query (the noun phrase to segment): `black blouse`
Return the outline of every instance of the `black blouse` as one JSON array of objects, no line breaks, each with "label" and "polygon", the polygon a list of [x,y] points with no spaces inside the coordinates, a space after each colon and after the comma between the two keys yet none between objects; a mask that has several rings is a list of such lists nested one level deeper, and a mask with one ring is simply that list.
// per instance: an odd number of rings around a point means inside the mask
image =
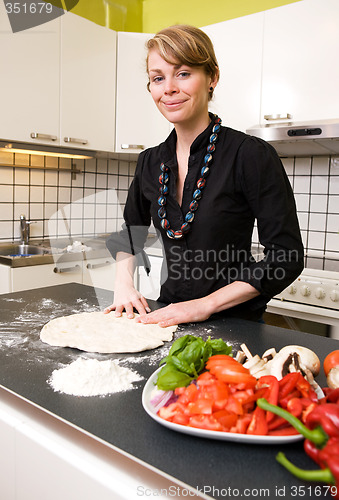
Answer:
[{"label": "black blouse", "polygon": [[[130,187],[124,212],[125,223],[122,232],[110,236],[106,244],[114,257],[118,250],[140,255],[144,246],[151,219],[162,242],[165,257],[161,290],[159,300],[165,303],[177,302],[203,297],[234,281],[248,282],[260,292],[259,296],[224,313],[257,320],[264,310],[267,302],[295,279],[303,269],[303,249],[292,190],[282,164],[274,148],[264,141],[227,127],[221,127],[206,184],[189,233],[179,240],[170,239],[161,227],[158,215],[159,179],[161,161],[169,168],[169,192],[166,205],[167,217],[173,229],[179,229],[189,208],[200,172],[213,125],[213,119],[208,128],[196,138],[191,147],[181,207],[176,200],[177,165],[176,154],[176,133],[174,129],[165,142],[156,147],[144,151],[139,156],[134,179]],[[257,220],[259,239],[264,248],[264,258],[257,262],[251,254],[251,241],[255,220]]]}]

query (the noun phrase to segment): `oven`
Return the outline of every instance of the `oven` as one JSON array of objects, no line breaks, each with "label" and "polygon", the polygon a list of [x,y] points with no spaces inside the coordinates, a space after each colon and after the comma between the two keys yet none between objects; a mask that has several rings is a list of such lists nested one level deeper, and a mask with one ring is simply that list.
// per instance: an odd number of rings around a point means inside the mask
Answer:
[{"label": "oven", "polygon": [[306,268],[296,280],[282,292],[276,296],[268,303],[267,308],[268,317],[284,318],[287,327],[295,329],[302,329],[301,324],[307,325],[303,331],[327,336],[332,338],[339,339],[339,273],[334,271],[328,271]]}]

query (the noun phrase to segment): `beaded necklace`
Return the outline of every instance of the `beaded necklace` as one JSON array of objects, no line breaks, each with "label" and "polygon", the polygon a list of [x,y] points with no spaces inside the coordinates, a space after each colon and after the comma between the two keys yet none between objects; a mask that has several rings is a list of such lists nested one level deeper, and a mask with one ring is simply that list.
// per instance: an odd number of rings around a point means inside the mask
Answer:
[{"label": "beaded necklace", "polygon": [[166,232],[167,236],[172,239],[179,239],[189,232],[191,228],[190,226],[194,219],[195,213],[194,213],[198,208],[198,200],[202,199],[203,190],[206,185],[206,179],[209,173],[212,159],[212,154],[215,150],[215,146],[221,126],[221,120],[219,117],[215,117],[215,122],[209,139],[209,143],[207,147],[207,153],[204,158],[203,165],[201,169],[201,175],[196,184],[196,188],[193,194],[193,199],[189,206],[189,210],[184,217],[184,221],[179,230],[171,229],[170,223],[166,216],[167,215],[166,210],[167,196],[169,192],[168,185],[169,176],[168,169],[162,162],[160,166],[161,173],[159,177],[160,188],[159,189],[160,195],[158,198],[158,204],[160,207],[158,210],[158,214],[161,226]]}]

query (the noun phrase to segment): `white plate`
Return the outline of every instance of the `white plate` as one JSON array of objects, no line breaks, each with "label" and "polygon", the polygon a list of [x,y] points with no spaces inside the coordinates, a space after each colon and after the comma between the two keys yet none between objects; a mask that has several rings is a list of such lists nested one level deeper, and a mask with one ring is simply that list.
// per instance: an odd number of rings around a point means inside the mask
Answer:
[{"label": "white plate", "polygon": [[151,394],[155,387],[155,383],[157,379],[157,375],[161,368],[158,368],[151,376],[145,384],[142,395],[142,404],[146,412],[158,423],[175,431],[199,437],[246,443],[259,444],[281,444],[295,442],[304,439],[302,435],[280,436],[265,436],[241,434],[228,432],[224,432],[195,428],[174,423],[164,420],[157,415],[151,402]]}]

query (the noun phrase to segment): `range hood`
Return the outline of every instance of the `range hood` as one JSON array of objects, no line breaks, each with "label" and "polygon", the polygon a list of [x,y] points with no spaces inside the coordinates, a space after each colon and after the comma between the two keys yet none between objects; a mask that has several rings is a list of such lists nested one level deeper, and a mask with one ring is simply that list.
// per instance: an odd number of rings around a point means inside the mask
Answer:
[{"label": "range hood", "polygon": [[258,125],[250,128],[245,131],[249,134],[263,139],[272,145],[277,151],[280,156],[322,156],[335,155],[339,154],[339,118],[332,120],[298,122],[288,121],[277,123],[270,123],[262,126]]}]

